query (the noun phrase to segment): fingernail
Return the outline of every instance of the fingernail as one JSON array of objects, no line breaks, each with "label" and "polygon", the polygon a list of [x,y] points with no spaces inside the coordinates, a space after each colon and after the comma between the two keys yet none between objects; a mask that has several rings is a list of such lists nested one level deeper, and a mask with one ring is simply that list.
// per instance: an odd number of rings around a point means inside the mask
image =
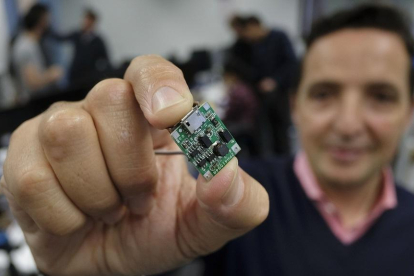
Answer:
[{"label": "fingernail", "polygon": [[244,192],[244,183],[241,178],[238,171],[238,162],[236,162],[236,166],[234,176],[232,182],[230,186],[223,196],[222,199],[222,203],[227,206],[231,206],[235,205],[242,199]]},{"label": "fingernail", "polygon": [[154,94],[152,100],[152,111],[154,114],[159,111],[185,100],[183,96],[173,88],[166,86],[157,90]]},{"label": "fingernail", "polygon": [[111,225],[115,224],[120,221],[123,217],[126,211],[126,209],[123,205],[121,208],[109,213],[105,215],[102,219],[105,223]]},{"label": "fingernail", "polygon": [[143,193],[135,197],[127,199],[127,205],[131,212],[137,215],[143,215],[148,213],[151,209],[154,203],[153,193],[147,192],[149,193]]}]

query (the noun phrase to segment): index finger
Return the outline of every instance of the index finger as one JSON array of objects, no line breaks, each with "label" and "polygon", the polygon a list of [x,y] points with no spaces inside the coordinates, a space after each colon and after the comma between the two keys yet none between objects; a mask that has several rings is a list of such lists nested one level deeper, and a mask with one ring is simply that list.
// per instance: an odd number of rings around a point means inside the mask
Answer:
[{"label": "index finger", "polygon": [[193,104],[193,98],[180,69],[168,61],[159,56],[153,55],[141,56],[134,59],[125,74],[124,78],[132,84],[136,98],[146,118],[151,125],[159,129],[164,129],[175,124],[190,111]]}]

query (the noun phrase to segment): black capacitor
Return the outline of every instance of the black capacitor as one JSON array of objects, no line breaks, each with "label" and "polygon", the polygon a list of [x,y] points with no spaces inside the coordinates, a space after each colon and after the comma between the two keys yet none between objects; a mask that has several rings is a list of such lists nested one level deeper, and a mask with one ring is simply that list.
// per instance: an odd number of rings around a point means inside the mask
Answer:
[{"label": "black capacitor", "polygon": [[225,156],[229,151],[228,147],[225,144],[219,143],[215,146],[214,145],[213,153],[217,156]]}]

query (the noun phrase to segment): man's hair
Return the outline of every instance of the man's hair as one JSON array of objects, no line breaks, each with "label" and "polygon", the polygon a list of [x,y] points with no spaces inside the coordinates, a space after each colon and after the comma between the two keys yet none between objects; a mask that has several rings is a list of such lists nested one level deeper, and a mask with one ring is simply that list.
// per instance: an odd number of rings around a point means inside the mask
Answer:
[{"label": "man's hair", "polygon": [[93,20],[93,21],[97,21],[98,19],[98,15],[91,9],[89,8],[85,10],[85,16],[86,16]]},{"label": "man's hair", "polygon": [[[305,39],[307,50],[319,39],[335,32],[346,29],[356,29],[371,28],[390,32],[398,35],[401,39],[410,57],[410,73],[409,77],[410,85],[410,94],[412,94],[414,89],[414,71],[411,63],[414,53],[414,43],[410,28],[410,21],[407,15],[395,8],[387,5],[369,4],[363,4],[352,9],[338,12],[332,15],[318,20],[314,22],[310,33]],[[296,91],[303,73],[303,67],[304,61],[302,61],[296,83]]]},{"label": "man's hair", "polygon": [[236,27],[241,28],[245,28],[249,25],[253,24],[257,25],[261,25],[261,21],[258,16],[253,15],[245,16],[235,15],[230,19],[229,24],[234,28]]},{"label": "man's hair", "polygon": [[306,44],[308,48],[318,39],[331,33],[344,29],[349,29],[372,28],[388,31],[397,34],[403,41],[410,56],[413,56],[414,50],[414,44],[410,28],[410,20],[405,14],[395,8],[384,5],[365,4],[350,10],[341,11],[331,16],[318,20],[313,23],[311,32],[306,39]]},{"label": "man's hair", "polygon": [[231,17],[229,21],[229,25],[234,28],[244,28],[246,23],[246,18],[240,15],[235,15]]},{"label": "man's hair", "polygon": [[30,31],[37,27],[43,16],[48,13],[49,10],[47,6],[42,4],[36,3],[38,4],[33,5],[24,17],[23,20],[23,28]]},{"label": "man's hair", "polygon": [[257,25],[261,25],[261,20],[259,19],[260,18],[254,15],[252,15],[246,18],[246,25],[250,25],[252,24]]}]

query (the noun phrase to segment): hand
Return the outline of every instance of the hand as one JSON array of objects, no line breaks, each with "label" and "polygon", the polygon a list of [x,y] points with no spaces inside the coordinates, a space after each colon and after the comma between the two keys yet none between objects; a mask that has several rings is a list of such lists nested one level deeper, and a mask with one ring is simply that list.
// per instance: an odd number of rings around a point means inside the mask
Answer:
[{"label": "hand", "polygon": [[268,93],[273,92],[277,87],[277,83],[274,79],[270,78],[263,78],[259,83],[259,88],[261,92]]},{"label": "hand", "polygon": [[96,85],[83,101],[71,103],[56,103],[44,113],[24,123],[13,133],[4,170],[3,189],[8,199],[13,213],[21,226],[39,269],[50,275],[132,275],[157,273],[175,268],[199,256],[211,253],[229,241],[247,232],[262,222],[268,214],[268,195],[262,186],[238,167],[236,157],[208,183],[202,176],[196,180],[189,175],[183,156],[154,156],[154,149],[179,150],[165,129],[177,122],[191,109],[193,99],[180,70],[162,58],[153,55],[135,58],[126,73],[125,80],[113,79],[103,81]]}]

